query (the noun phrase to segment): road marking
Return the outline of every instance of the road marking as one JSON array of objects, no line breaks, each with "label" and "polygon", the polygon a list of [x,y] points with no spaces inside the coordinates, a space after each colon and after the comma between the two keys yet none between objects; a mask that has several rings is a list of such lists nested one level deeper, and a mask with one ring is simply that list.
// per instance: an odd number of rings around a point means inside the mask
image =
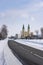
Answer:
[{"label": "road marking", "polygon": [[31,53],[31,54],[40,58],[43,59],[43,57],[39,55],[35,54],[31,51],[24,48],[25,47],[19,46],[26,51],[26,50]]},{"label": "road marking", "polygon": [[43,59],[43,57],[39,55],[35,54],[32,55],[34,55],[42,59]]}]

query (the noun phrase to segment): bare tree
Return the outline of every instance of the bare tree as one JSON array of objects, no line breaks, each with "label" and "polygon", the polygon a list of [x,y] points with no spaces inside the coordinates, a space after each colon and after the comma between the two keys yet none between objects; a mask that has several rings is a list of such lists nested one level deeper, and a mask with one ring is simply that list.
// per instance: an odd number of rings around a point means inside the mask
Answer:
[{"label": "bare tree", "polygon": [[2,34],[0,32],[0,41],[2,38]]},{"label": "bare tree", "polygon": [[1,30],[2,38],[7,38],[8,33],[7,28],[7,26],[5,25],[3,25]]},{"label": "bare tree", "polygon": [[43,26],[41,29],[41,36],[43,39]]}]

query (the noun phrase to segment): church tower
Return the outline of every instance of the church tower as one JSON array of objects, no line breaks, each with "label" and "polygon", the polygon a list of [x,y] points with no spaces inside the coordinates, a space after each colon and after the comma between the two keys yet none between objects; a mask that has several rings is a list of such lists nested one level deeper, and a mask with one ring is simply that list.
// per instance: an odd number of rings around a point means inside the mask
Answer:
[{"label": "church tower", "polygon": [[28,31],[28,37],[30,34],[30,25],[28,23],[28,28],[27,33]]},{"label": "church tower", "polygon": [[24,39],[24,35],[25,29],[24,24],[23,23],[22,32],[22,36]]}]

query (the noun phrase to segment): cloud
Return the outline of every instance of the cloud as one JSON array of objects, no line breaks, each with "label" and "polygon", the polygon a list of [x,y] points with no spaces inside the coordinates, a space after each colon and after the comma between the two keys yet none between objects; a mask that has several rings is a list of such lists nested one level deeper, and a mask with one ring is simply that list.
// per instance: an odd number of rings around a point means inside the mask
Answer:
[{"label": "cloud", "polygon": [[[12,9],[14,10],[6,10],[5,12],[1,12],[0,14],[0,18],[4,18],[4,17],[8,18],[9,17],[15,17],[13,18],[19,17],[24,18],[28,18],[28,14],[27,11],[23,10],[18,10]],[[24,13],[24,11],[25,11],[25,12]]]},{"label": "cloud", "polygon": [[39,2],[30,3],[32,4],[27,4],[25,9],[27,9],[27,11],[31,12],[35,12],[40,10],[43,9],[43,1],[37,1]]},{"label": "cloud", "polygon": [[43,1],[41,2],[40,2],[34,5],[36,6],[34,7],[41,8],[43,7]]},{"label": "cloud", "polygon": [[35,18],[33,17],[31,17],[31,21],[35,21]]},{"label": "cloud", "polygon": [[21,18],[28,19],[29,15],[30,14],[25,13],[21,13],[20,16]]},{"label": "cloud", "polygon": [[[17,9],[5,10],[4,12],[0,12],[0,18],[3,19],[3,17],[5,21],[5,19],[8,20],[5,18],[10,18],[13,20],[18,18],[19,16],[19,19],[29,20],[29,17],[32,17],[30,18],[32,22],[33,21],[36,19],[34,19],[34,15],[36,15],[36,13],[40,11],[40,7],[41,8],[43,9],[43,2],[37,2],[39,3],[30,4],[32,5],[27,4],[26,7],[27,8],[21,9]],[[12,18],[13,18],[14,19],[12,19]]]},{"label": "cloud", "polygon": [[0,13],[0,18],[1,18],[5,17],[5,13]]},{"label": "cloud", "polygon": [[[1,18],[4,17],[13,17],[11,16],[17,17],[18,16],[24,18],[28,18],[31,12],[35,12],[40,10],[40,8],[43,8],[43,1],[39,1],[38,3],[30,4],[26,4],[24,9],[17,9],[7,10],[4,12],[0,12],[0,16]],[[21,0],[18,1],[21,2],[23,0],[19,1]],[[16,1],[17,1],[18,0],[16,0]],[[26,1],[27,0],[25,0],[25,1]]]}]

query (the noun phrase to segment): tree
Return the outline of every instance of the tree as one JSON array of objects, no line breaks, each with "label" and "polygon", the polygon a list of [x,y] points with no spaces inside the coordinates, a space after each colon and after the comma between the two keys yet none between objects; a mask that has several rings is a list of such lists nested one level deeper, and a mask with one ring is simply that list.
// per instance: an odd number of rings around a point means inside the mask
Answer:
[{"label": "tree", "polygon": [[5,25],[3,25],[1,30],[2,38],[7,38],[8,33],[7,28],[7,26]]},{"label": "tree", "polygon": [[0,32],[0,41],[2,38],[2,34]]},{"label": "tree", "polygon": [[43,39],[43,26],[41,29],[41,36]]}]

